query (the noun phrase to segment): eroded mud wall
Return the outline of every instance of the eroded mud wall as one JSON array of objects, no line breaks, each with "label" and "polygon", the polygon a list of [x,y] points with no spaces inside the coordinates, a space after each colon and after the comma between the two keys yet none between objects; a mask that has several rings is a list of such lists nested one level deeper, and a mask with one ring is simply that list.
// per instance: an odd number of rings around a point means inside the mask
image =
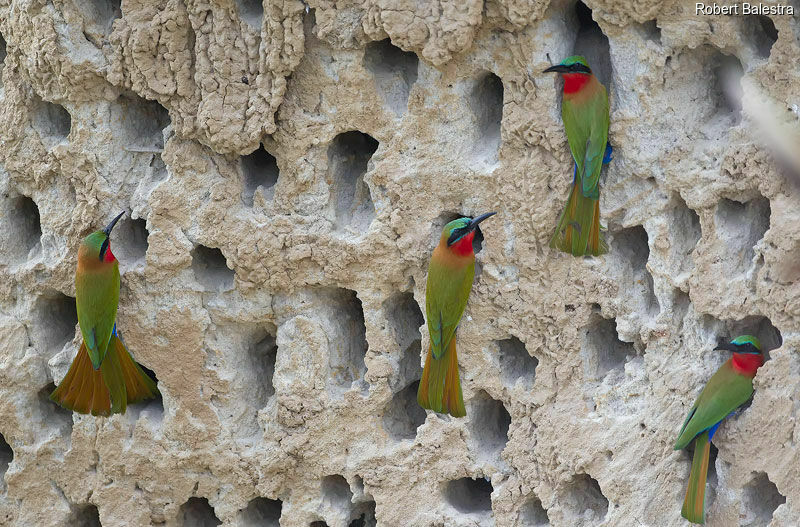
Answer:
[{"label": "eroded mud wall", "polygon": [[[800,523],[797,431],[800,323],[800,199],[756,125],[765,99],[780,118],[797,126],[800,100],[800,22],[787,16],[695,17],[693,3],[586,1],[590,10],[568,2],[498,0],[362,1],[298,0],[0,1],[0,525],[14,525],[321,526],[378,525],[677,526],[690,455],[671,450],[679,426],[702,385],[726,357],[711,350],[718,339],[747,331],[760,336],[771,358],[757,375],[753,405],[718,431],[708,497],[709,526],[792,526]],[[156,375],[163,398],[109,419],[74,416],[49,403],[46,395],[63,376],[79,345],[72,278],[79,239],[123,210],[128,211],[111,240],[123,274],[118,326],[134,356]],[[600,204],[612,251],[601,259],[576,259],[547,248],[573,171],[558,108],[560,83],[541,70],[576,49],[584,51],[611,92],[613,159],[606,174]],[[423,316],[426,264],[442,225],[457,214],[499,213],[485,223],[475,286],[458,337],[462,381],[469,416],[458,420],[424,414],[414,400],[427,338]]]}]

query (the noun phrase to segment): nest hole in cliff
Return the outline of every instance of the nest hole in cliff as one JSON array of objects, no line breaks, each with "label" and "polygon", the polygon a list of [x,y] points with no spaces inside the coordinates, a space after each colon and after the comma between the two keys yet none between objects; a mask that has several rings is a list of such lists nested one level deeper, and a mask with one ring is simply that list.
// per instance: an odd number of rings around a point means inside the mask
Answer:
[{"label": "nest hole in cliff", "polygon": [[[412,362],[414,353],[418,362],[421,345],[421,338],[420,327],[425,323],[421,310],[412,293],[408,292],[398,292],[384,301],[382,306],[395,340],[402,354],[401,364],[408,357]],[[411,381],[414,377],[405,376],[406,372],[400,371],[401,382]]]},{"label": "nest hole in cliff", "polygon": [[647,40],[651,41],[660,46],[661,44],[661,28],[657,24],[657,20],[654,19],[641,24],[639,24],[636,26],[643,37]]},{"label": "nest hole in cliff", "polygon": [[317,521],[312,521],[309,525],[309,527],[328,527],[328,525],[325,521],[319,520],[315,520]]},{"label": "nest hole in cliff", "polygon": [[7,51],[6,42],[1,33],[0,36],[0,90],[3,86],[3,70],[5,59],[7,55]]},{"label": "nest hole in cliff", "polygon": [[736,274],[745,274],[755,266],[755,247],[764,236],[770,225],[771,209],[769,200],[761,196],[743,203],[723,198],[718,204],[714,219],[717,238],[725,244],[729,258],[733,260],[734,266],[731,271]]},{"label": "nest hole in cliff", "polygon": [[419,380],[416,380],[395,394],[385,409],[383,419],[383,425],[390,437],[398,441],[416,438],[417,429],[425,422],[427,414],[417,403],[417,393],[419,386]]},{"label": "nest hole in cliff", "polygon": [[475,155],[487,163],[493,164],[498,161],[499,149],[501,145],[501,127],[503,112],[504,90],[502,79],[492,72],[485,72],[476,79],[468,100],[468,104],[476,120],[477,134],[474,149]]},{"label": "nest hole in cliff", "polygon": [[207,498],[202,497],[191,497],[179,508],[178,517],[183,527],[214,527],[222,523],[216,515]]},{"label": "nest hole in cliff", "polygon": [[404,51],[392,44],[388,38],[376,42],[372,42],[366,45],[364,53],[364,66],[373,76],[377,93],[383,101],[398,117],[406,113],[410,91],[413,85],[417,81],[419,60],[415,53]]},{"label": "nest hole in cliff", "polygon": [[197,245],[192,251],[192,267],[196,281],[208,291],[227,291],[232,289],[234,284],[234,271],[228,265],[225,257],[219,248],[212,248],[201,245]]},{"label": "nest hole in cliff", "polygon": [[692,255],[702,235],[700,220],[698,215],[693,209],[689,208],[683,199],[679,195],[675,195],[675,204],[671,211],[671,220],[669,224],[670,238],[671,242],[675,248],[674,256],[679,266],[678,274],[683,273],[690,272],[693,266],[693,259]]},{"label": "nest hole in cliff", "polygon": [[713,72],[714,77],[711,95],[716,97],[716,118],[729,121],[730,126],[736,126],[741,120],[741,114],[743,93],[741,82],[744,72],[741,62],[737,57],[723,53],[717,50],[712,53],[707,64]]},{"label": "nest hole in cliff", "polygon": [[164,140],[163,131],[170,123],[169,113],[163,106],[156,101],[147,100],[129,91],[118,98],[112,112],[112,117],[120,126],[122,133],[123,148],[130,152],[159,153],[164,149]]},{"label": "nest hole in cliff", "polygon": [[45,354],[49,357],[60,351],[66,344],[72,340],[75,334],[75,328],[78,323],[75,299],[58,291],[48,290],[36,299],[32,313],[32,326],[28,329],[33,344],[40,352]]},{"label": "nest hole in cliff", "polygon": [[778,37],[778,32],[771,18],[764,15],[753,16],[742,16],[740,20],[744,27],[744,32],[749,38],[749,40],[759,58],[766,59],[770,56],[772,48]]},{"label": "nest hole in cliff", "polygon": [[279,527],[282,510],[282,501],[280,500],[259,497],[250,501],[246,507],[240,511],[239,518],[239,525],[242,527]]},{"label": "nest hole in cliff", "polygon": [[121,0],[89,0],[82,2],[76,2],[76,6],[84,19],[84,35],[87,40],[99,48],[101,48],[111,32],[114,20],[122,16],[121,4]]},{"label": "nest hole in cliff", "polygon": [[349,511],[351,507],[353,495],[347,480],[341,475],[336,474],[325,476],[321,481],[321,494],[323,506],[334,511]]},{"label": "nest hole in cliff", "polygon": [[613,371],[623,371],[625,363],[635,357],[636,352],[632,343],[624,342],[619,339],[615,320],[603,318],[599,313],[593,312],[590,316],[589,323],[585,329],[581,350],[581,354],[584,364],[584,374],[588,380],[599,380]]},{"label": "nest hole in cliff", "polygon": [[535,378],[535,373],[539,362],[537,358],[529,354],[525,345],[516,337],[512,336],[511,338],[503,340],[497,342],[500,367],[501,379],[506,386],[510,387],[521,381],[524,388],[528,389],[532,388]]},{"label": "nest hole in cliff", "polygon": [[484,390],[480,390],[470,402],[470,409],[467,413],[470,417],[470,423],[469,427],[471,436],[476,442],[477,452],[480,456],[499,457],[508,442],[508,433],[511,421],[510,415],[501,401],[494,399]]},{"label": "nest hole in cliff", "polygon": [[0,215],[3,225],[3,231],[0,235],[0,244],[4,249],[0,255],[0,261],[12,264],[22,264],[41,251],[41,223],[39,210],[36,204],[30,197],[6,193],[0,200]]},{"label": "nest hole in cliff", "polygon": [[371,500],[366,501],[358,504],[354,507],[351,517],[355,516],[348,525],[348,527],[377,527],[376,512],[376,506],[375,502]]},{"label": "nest hole in cliff", "polygon": [[96,505],[89,503],[83,503],[85,504],[72,505],[70,515],[66,523],[71,527],[101,527],[99,512]]},{"label": "nest hole in cliff", "polygon": [[236,0],[237,14],[238,12],[239,17],[255,30],[258,35],[260,35],[263,15],[263,0]]},{"label": "nest hole in cliff", "polygon": [[368,186],[364,179],[373,155],[379,146],[379,142],[367,134],[357,131],[349,131],[337,135],[328,147],[328,169],[332,200],[335,212],[337,230],[350,229],[353,233],[362,234],[367,230],[375,215],[375,209]]},{"label": "nest hole in cliff", "polygon": [[270,331],[256,337],[256,342],[249,348],[250,368],[254,375],[258,387],[255,391],[256,404],[260,408],[265,407],[270,397],[274,395],[275,391],[273,382],[278,350],[275,331]]},{"label": "nest hole in cliff", "polygon": [[641,301],[642,311],[652,317],[658,315],[660,308],[655,292],[653,279],[646,266],[649,258],[649,250],[648,235],[642,224],[613,232],[611,244],[613,254],[622,259],[621,265],[629,266],[631,270],[630,280],[637,298]]},{"label": "nest hole in cliff", "polygon": [[602,522],[607,513],[609,505],[609,501],[603,494],[598,482],[587,474],[583,473],[574,476],[567,486],[565,498],[562,504],[567,509],[575,516],[583,518],[588,525],[598,524]]},{"label": "nest hole in cliff", "polygon": [[472,514],[491,513],[492,508],[491,495],[493,488],[491,482],[484,478],[460,478],[447,483],[444,490],[444,495],[445,499],[456,511],[466,514]]},{"label": "nest hole in cliff", "polygon": [[31,124],[39,136],[45,148],[49,150],[66,141],[71,129],[71,115],[63,106],[46,101],[35,95],[33,96],[34,103],[31,112]]},{"label": "nest hole in cliff", "polygon": [[72,412],[60,406],[49,398],[50,394],[56,389],[55,383],[51,382],[38,391],[36,396],[39,406],[40,414],[44,427],[57,430],[60,437],[70,439],[72,430],[73,423]]},{"label": "nest hole in cliff", "polygon": [[13,460],[14,456],[13,450],[7,442],[4,436],[0,433],[0,495],[4,491],[5,483],[4,476],[7,471],[9,466]]},{"label": "nest hole in cliff", "polygon": [[362,304],[355,291],[340,288],[332,291],[331,295],[334,311],[338,315],[334,322],[336,327],[336,336],[329,336],[330,340],[328,387],[335,395],[341,395],[352,388],[354,383],[362,380],[366,371],[365,358],[368,348],[365,323]]},{"label": "nest hole in cliff", "polygon": [[[607,89],[609,93],[613,93],[613,74],[609,42],[599,25],[593,18],[591,9],[586,6],[582,1],[577,1],[574,7],[572,22],[576,36],[573,47],[573,54],[580,55],[586,59],[592,72]],[[566,57],[560,57],[559,62]]]},{"label": "nest hole in cliff", "polygon": [[142,218],[135,219],[126,214],[120,219],[112,232],[112,251],[118,260],[121,266],[128,268],[137,264],[144,262],[146,253],[148,246],[148,239],[149,233],[146,227],[146,221]]},{"label": "nest hole in cliff", "polygon": [[786,497],[779,492],[776,486],[763,471],[754,474],[753,479],[745,485],[740,510],[740,521],[739,525],[743,527],[767,525],[771,522],[774,513],[778,507],[786,502]]},{"label": "nest hole in cliff", "polygon": [[263,144],[252,153],[241,157],[241,166],[243,177],[242,201],[251,208],[256,200],[256,195],[260,193],[260,201],[268,201],[274,197],[275,186],[278,180],[279,172],[276,158],[265,150]]},{"label": "nest hole in cliff", "polygon": [[531,496],[524,504],[520,512],[520,518],[523,526],[530,527],[542,527],[550,525],[548,515],[539,498],[535,496]]}]

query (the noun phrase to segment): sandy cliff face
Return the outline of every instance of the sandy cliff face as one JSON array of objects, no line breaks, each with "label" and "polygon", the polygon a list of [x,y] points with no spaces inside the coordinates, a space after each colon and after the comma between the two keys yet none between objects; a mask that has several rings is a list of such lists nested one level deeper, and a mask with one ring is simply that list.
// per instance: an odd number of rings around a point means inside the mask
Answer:
[{"label": "sandy cliff face", "polygon": [[[725,355],[710,350],[720,337],[755,332],[770,351],[750,407],[719,430],[707,501],[709,526],[791,526],[800,524],[800,453],[795,420],[800,406],[800,198],[760,124],[766,115],[798,127],[800,98],[800,23],[796,17],[695,17],[693,3],[588,1],[596,24],[570,2],[507,0],[327,0],[259,2],[255,0],[102,0],[0,1],[0,525],[270,525],[501,526],[677,526],[691,458],[671,448],[687,409]],[[156,375],[163,398],[109,419],[72,415],[49,403],[46,395],[63,376],[79,345],[72,278],[79,239],[123,210],[130,211],[111,237],[123,273],[118,326],[133,355]],[[607,169],[600,203],[612,251],[601,259],[576,259],[547,248],[573,170],[559,112],[559,82],[542,70],[575,49],[584,50],[611,92],[613,160]],[[446,220],[492,210],[499,214],[484,224],[475,285],[459,333],[459,358],[468,418],[456,419],[427,414],[416,406],[415,393],[428,340],[423,315],[427,259]]]}]

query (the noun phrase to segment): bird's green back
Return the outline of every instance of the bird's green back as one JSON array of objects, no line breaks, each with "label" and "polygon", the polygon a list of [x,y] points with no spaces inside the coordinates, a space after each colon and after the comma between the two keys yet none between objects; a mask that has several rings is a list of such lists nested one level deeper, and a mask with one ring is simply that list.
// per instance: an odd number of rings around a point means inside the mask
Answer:
[{"label": "bird's green back", "polygon": [[736,372],[733,367],[732,359],[728,359],[710,379],[698,397],[684,423],[675,446],[676,450],[685,448],[691,440],[700,433],[716,424],[737,408],[746,402],[753,395],[753,381],[751,377]]},{"label": "bird's green back", "polygon": [[594,199],[599,199],[599,178],[608,137],[609,119],[609,105],[606,88],[593,77],[580,91],[572,96],[565,96],[562,102],[562,118],[571,152],[577,167],[577,179],[576,184],[580,185],[584,196]]},{"label": "bird's green back", "polygon": [[434,358],[440,358],[453,336],[465,309],[471,289],[474,276],[474,257],[463,263],[454,260],[446,256],[439,258],[436,251],[429,265],[426,292],[426,307],[427,323],[431,340],[431,350]]}]

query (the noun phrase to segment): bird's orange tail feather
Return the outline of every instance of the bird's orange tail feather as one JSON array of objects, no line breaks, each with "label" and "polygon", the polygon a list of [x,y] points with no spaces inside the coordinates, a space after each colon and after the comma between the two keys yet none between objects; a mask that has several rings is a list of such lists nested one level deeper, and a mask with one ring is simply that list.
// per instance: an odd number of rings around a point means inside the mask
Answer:
[{"label": "bird's orange tail feather", "polygon": [[94,370],[84,342],[64,378],[49,398],[63,407],[78,413],[107,416],[111,414],[111,404],[109,391],[103,379],[101,370]]},{"label": "bird's orange tail feather", "polygon": [[449,414],[455,417],[462,417],[466,415],[459,375],[455,336],[451,340],[444,354],[438,359],[434,358],[430,348],[429,349],[418,391],[418,402],[420,406],[441,413]]}]

